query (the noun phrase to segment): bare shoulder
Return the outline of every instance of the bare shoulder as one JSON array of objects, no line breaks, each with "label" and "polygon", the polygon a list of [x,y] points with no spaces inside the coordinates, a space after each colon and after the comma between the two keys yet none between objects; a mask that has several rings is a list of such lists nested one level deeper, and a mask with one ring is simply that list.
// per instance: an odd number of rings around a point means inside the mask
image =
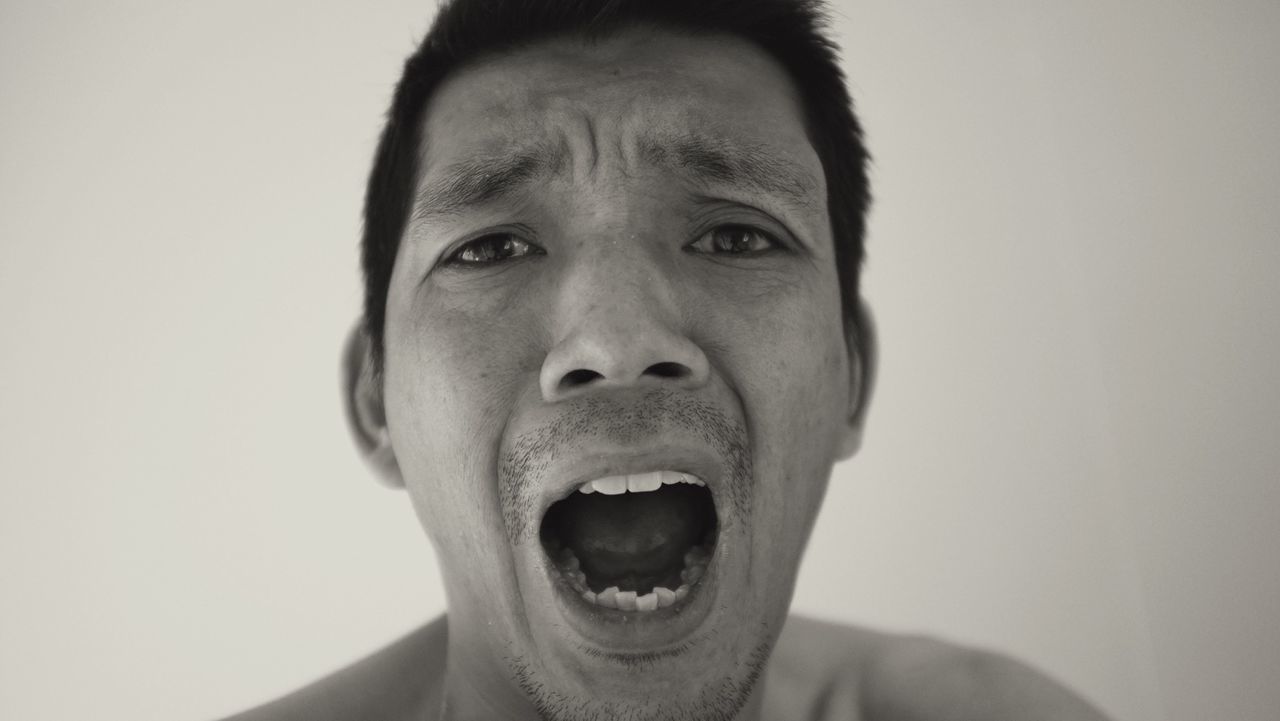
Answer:
[{"label": "bare shoulder", "polygon": [[1105,717],[1087,701],[1031,667],[1002,655],[926,637],[892,634],[793,616],[778,640],[766,688],[766,702],[776,717],[867,721],[893,721],[1039,719],[1047,721],[1105,721]]},{"label": "bare shoulder", "polygon": [[230,717],[224,721],[394,721],[423,718],[423,710],[437,702],[444,669],[444,655],[447,639],[447,627],[443,617],[418,629],[388,646],[338,671],[272,702]]}]

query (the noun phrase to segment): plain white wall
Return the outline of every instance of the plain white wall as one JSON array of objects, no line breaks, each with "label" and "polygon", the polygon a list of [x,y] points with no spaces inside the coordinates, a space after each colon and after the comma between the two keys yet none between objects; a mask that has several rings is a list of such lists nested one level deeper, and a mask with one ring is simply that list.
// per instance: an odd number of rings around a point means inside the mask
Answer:
[{"label": "plain white wall", "polygon": [[[794,599],[798,610],[852,622],[931,633],[1020,655],[1072,684],[1122,720],[1273,719],[1280,705],[1280,566],[1273,557],[1280,535],[1279,305],[1280,88],[1280,6],[1270,0],[1218,2],[909,2],[842,2],[837,27],[876,163],[866,286],[882,332],[882,368],[865,449],[838,469]],[[432,15],[430,3],[138,2],[5,3],[0,14],[0,518],[0,718],[205,719],[268,699],[374,649],[443,609],[433,558],[403,495],[377,488],[349,447],[337,395],[337,350],[360,305],[356,247],[363,179],[397,69]]]}]

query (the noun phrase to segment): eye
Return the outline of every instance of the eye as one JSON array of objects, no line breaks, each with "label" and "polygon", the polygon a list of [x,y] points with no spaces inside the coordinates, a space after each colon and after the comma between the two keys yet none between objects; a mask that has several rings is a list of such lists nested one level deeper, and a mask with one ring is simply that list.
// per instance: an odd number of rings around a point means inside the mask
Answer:
[{"label": "eye", "polygon": [[536,246],[509,233],[493,233],[469,241],[447,258],[446,263],[452,265],[484,265],[526,256],[544,254],[544,251]]},{"label": "eye", "polygon": [[721,225],[707,232],[688,247],[700,253],[746,255],[762,253],[779,248],[780,244],[770,234],[749,226],[739,225]]}]

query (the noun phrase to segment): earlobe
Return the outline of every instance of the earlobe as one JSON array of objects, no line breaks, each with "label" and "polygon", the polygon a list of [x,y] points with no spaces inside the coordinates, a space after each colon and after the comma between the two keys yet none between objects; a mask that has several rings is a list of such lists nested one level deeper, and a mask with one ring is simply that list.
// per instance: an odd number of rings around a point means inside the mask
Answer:
[{"label": "earlobe", "polygon": [[866,302],[859,300],[856,317],[847,317],[845,332],[850,361],[850,388],[848,414],[845,426],[842,431],[838,453],[838,460],[848,460],[860,450],[865,420],[873,392],[877,360],[877,339],[873,320]]},{"label": "earlobe", "polygon": [[375,372],[370,338],[362,323],[358,322],[347,337],[342,360],[342,389],[348,425],[357,448],[382,482],[391,487],[402,488],[404,483],[391,442],[387,426],[381,380]]}]

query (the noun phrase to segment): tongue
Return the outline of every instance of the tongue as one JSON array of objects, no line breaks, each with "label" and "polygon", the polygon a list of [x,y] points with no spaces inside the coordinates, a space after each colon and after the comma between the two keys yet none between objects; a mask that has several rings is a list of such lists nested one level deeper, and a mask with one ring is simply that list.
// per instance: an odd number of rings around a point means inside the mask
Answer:
[{"label": "tongue", "polygon": [[562,539],[573,549],[586,573],[601,580],[657,575],[669,570],[679,562],[688,548],[695,544],[702,529],[697,504],[689,497],[692,487],[665,487],[659,491],[643,493],[576,495],[571,512],[563,514]]}]

